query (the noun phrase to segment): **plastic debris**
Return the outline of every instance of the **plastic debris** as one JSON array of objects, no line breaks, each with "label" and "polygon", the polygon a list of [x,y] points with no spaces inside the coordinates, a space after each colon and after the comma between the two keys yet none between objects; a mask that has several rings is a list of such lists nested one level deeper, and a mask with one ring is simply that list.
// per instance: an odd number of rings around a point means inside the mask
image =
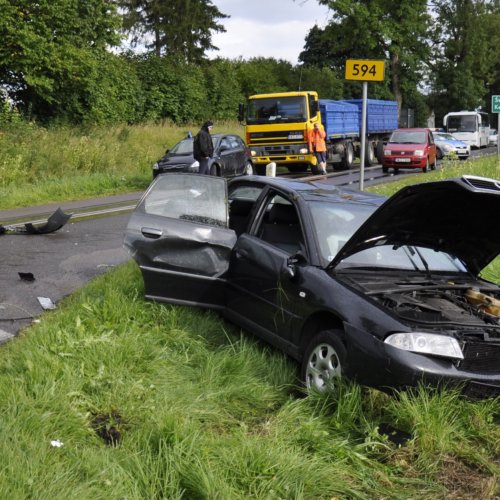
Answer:
[{"label": "plastic debris", "polygon": [[59,448],[63,446],[64,444],[63,442],[57,439],[55,440],[51,440],[50,444],[51,444],[52,447],[57,447]]},{"label": "plastic debris", "polygon": [[44,297],[37,297],[38,300],[43,309],[50,310],[50,309],[54,309],[57,307],[56,306],[52,301],[50,298]]},{"label": "plastic debris", "polygon": [[45,234],[55,232],[65,225],[72,215],[64,213],[59,207],[48,219],[46,223],[35,225],[32,223],[25,223],[24,227],[12,226],[4,226],[0,225],[0,234]]}]

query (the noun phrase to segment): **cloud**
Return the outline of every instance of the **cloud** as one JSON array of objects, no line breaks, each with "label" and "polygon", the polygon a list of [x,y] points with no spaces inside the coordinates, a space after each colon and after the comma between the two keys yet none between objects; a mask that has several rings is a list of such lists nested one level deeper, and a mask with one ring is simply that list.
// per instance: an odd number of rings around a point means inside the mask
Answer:
[{"label": "cloud", "polygon": [[210,57],[238,58],[249,59],[253,57],[270,57],[287,60],[294,64],[298,63],[298,57],[304,46],[307,33],[316,24],[323,27],[328,19],[328,9],[323,6],[319,6],[316,0],[297,1],[289,0],[215,0],[214,3],[222,13],[230,15],[232,17],[220,20],[227,32],[214,34],[212,43],[221,50],[208,53]]}]

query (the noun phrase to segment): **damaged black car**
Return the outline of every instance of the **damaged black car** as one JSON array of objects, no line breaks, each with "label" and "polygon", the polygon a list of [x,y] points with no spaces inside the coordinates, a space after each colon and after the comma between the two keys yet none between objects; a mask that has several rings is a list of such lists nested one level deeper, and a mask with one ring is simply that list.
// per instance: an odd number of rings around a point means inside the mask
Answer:
[{"label": "damaged black car", "polygon": [[362,384],[390,391],[424,384],[430,386],[457,385],[466,395],[479,398],[500,396],[500,286],[479,276],[482,269],[498,256],[500,248],[500,181],[471,176],[405,187],[388,199],[365,192],[341,189],[329,183],[253,176],[227,180],[218,177],[171,174],[157,177],[137,205],[126,230],[125,244],[142,271],[147,299],[220,310],[225,317],[296,359],[301,364],[301,375],[307,387],[322,391],[334,387],[336,378],[342,376]]}]

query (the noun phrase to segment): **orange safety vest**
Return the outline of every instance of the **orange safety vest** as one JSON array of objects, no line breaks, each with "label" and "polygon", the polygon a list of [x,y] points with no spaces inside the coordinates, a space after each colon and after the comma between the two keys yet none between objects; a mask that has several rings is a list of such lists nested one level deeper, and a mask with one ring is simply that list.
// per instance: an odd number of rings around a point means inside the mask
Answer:
[{"label": "orange safety vest", "polygon": [[318,151],[316,152],[326,152],[327,149],[325,141],[326,134],[322,127],[316,130],[312,128],[309,134],[309,147],[312,152]]}]

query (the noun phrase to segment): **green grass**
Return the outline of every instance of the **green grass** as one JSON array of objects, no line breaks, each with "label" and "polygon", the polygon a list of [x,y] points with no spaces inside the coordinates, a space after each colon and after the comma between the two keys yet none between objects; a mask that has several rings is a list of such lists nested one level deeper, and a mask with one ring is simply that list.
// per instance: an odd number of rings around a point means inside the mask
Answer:
[{"label": "green grass", "polygon": [[[498,404],[491,401],[473,403],[461,399],[454,393],[418,391],[395,398],[354,385],[344,384],[336,395],[298,396],[296,363],[208,312],[144,302],[141,275],[133,262],[109,272],[66,300],[0,351],[0,454],[0,498],[221,498],[225,499],[320,498],[493,498],[498,491],[500,441]],[[410,433],[411,439],[399,447],[377,432],[383,422]],[[50,446],[56,438],[64,443],[60,448]]]}]

